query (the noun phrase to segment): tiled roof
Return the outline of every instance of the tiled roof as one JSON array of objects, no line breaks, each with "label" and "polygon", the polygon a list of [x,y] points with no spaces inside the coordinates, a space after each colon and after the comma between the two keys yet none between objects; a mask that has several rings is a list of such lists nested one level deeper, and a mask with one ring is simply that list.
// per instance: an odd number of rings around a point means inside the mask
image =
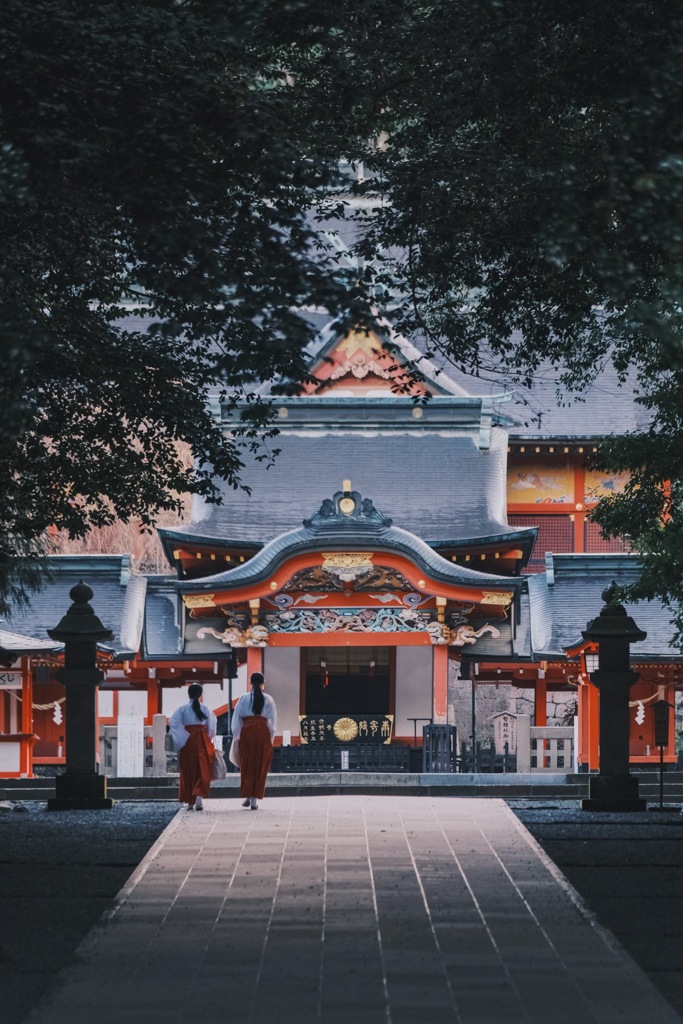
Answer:
[{"label": "tiled roof", "polygon": [[507,447],[505,431],[493,429],[489,451],[481,451],[475,434],[450,436],[417,431],[393,432],[381,436],[358,433],[317,433],[313,430],[295,434],[284,434],[274,442],[282,451],[271,466],[248,459],[241,481],[252,493],[223,487],[223,506],[195,502],[190,524],[182,526],[181,533],[263,543],[281,532],[299,527],[304,516],[317,509],[324,498],[338,490],[344,479],[351,479],[354,488],[371,498],[379,509],[392,518],[395,524],[432,544],[513,534],[517,531],[508,526],[505,499]]},{"label": "tiled roof", "polygon": [[[476,374],[467,372],[446,358],[419,334],[404,343],[407,358],[414,359],[429,349],[430,359],[416,364],[429,377],[436,371],[435,381],[448,380],[447,390],[471,396],[494,397],[506,392],[512,396],[512,401],[504,411],[515,420],[510,429],[510,438],[569,439],[592,439],[645,428],[650,421],[650,413],[636,401],[638,390],[635,374],[630,373],[622,384],[612,365],[608,363],[597,369],[585,391],[579,394],[569,392],[558,382],[562,371],[548,362],[542,363],[529,386],[517,382],[507,366],[497,357],[486,358],[486,344],[482,343],[481,369]],[[321,332],[318,345],[321,351],[328,346],[335,330],[334,321],[330,319],[324,326],[317,324]],[[522,339],[516,331],[510,337],[513,345]],[[401,346],[401,337],[392,334],[392,340]],[[311,355],[317,358],[318,352],[315,345],[311,347]]]},{"label": "tiled roof", "polygon": [[[597,369],[589,385],[581,395],[571,394],[559,385],[560,369],[547,362],[542,364],[529,386],[517,383],[507,367],[497,359],[482,357],[482,368],[475,374],[467,372],[436,352],[417,366],[430,378],[436,372],[435,381],[447,391],[471,396],[492,397],[508,391],[513,401],[505,410],[515,420],[510,432],[511,438],[563,438],[590,439],[642,429],[650,422],[650,413],[636,401],[638,389],[635,375],[631,373],[622,384],[611,363]],[[334,319],[325,313],[303,311],[302,316],[318,333],[308,350],[312,364],[344,333]],[[406,340],[389,332],[392,341],[405,349],[407,358],[414,359],[433,347],[422,337],[416,335]],[[138,316],[128,316],[119,324],[129,331],[145,331],[153,320]],[[269,393],[270,388],[267,384],[258,389],[262,393]],[[513,345],[521,337],[514,332],[511,338]]]},{"label": "tiled roof", "polygon": [[[637,580],[639,569],[638,556],[630,555],[553,555],[551,572],[528,577],[531,617],[532,648],[536,657],[563,657],[566,649],[582,641],[581,631],[586,629],[587,622],[599,614],[603,605],[602,592],[614,579],[618,585],[626,585]],[[627,605],[627,610],[641,629],[647,632],[647,639],[631,646],[632,657],[636,660],[645,660],[652,657],[680,660],[681,655],[671,644],[672,630],[669,610],[658,601],[645,601]]]},{"label": "tiled roof", "polygon": [[147,577],[146,610],[143,639],[144,656],[150,660],[172,658],[183,651],[183,643],[181,617],[183,613],[175,587],[176,576]]},{"label": "tiled roof", "polygon": [[48,639],[44,640],[25,636],[2,629],[0,629],[0,652],[9,652],[17,655],[43,653],[62,649],[63,645],[57,642]]},{"label": "tiled roof", "polygon": [[104,645],[119,656],[136,653],[140,645],[146,583],[144,577],[130,576],[130,555],[62,555],[50,558],[48,564],[52,579],[46,580],[41,590],[31,596],[29,607],[14,607],[2,622],[2,626],[35,639],[48,640],[47,630],[56,627],[71,605],[70,590],[81,579],[92,588],[94,594],[91,605],[105,627],[113,631],[114,639]]},{"label": "tiled roof", "polygon": [[[521,584],[521,580],[480,572],[449,561],[440,555],[416,534],[392,525],[371,502],[363,502],[363,496],[354,488],[353,495],[357,510],[347,516],[338,509],[343,493],[337,490],[332,501],[329,494],[324,496],[325,503],[313,517],[298,528],[281,534],[269,542],[250,560],[229,570],[201,579],[179,580],[176,585],[181,592],[205,591],[221,587],[239,587],[249,583],[259,583],[275,572],[287,560],[304,551],[365,550],[369,547],[377,553],[377,562],[381,565],[381,552],[407,555],[423,572],[444,583],[477,587],[498,587],[513,588]],[[337,512],[331,511],[334,503]]]},{"label": "tiled roof", "polygon": [[[593,439],[645,428],[651,419],[649,412],[636,401],[638,389],[635,373],[630,373],[624,383],[620,382],[614,367],[609,363],[596,369],[587,388],[579,394],[569,392],[558,382],[562,371],[548,362],[542,363],[529,386],[517,382],[507,366],[497,359],[482,357],[482,368],[477,374],[466,372],[437,353],[433,358],[434,363],[444,369],[470,396],[492,396],[507,392],[513,397],[505,412],[515,420],[510,429],[510,438],[567,439]],[[426,341],[416,336],[413,341],[418,349],[426,349]],[[511,338],[513,344],[521,338],[514,332]]]}]

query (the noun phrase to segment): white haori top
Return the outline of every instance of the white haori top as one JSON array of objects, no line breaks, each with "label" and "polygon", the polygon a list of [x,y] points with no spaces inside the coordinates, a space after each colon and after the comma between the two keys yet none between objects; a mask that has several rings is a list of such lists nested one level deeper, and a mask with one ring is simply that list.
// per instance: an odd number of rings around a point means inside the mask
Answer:
[{"label": "white haori top", "polygon": [[185,730],[185,725],[205,725],[209,739],[213,739],[217,731],[217,721],[214,712],[203,704],[200,705],[207,717],[201,719],[196,716],[192,701],[188,701],[186,704],[182,705],[173,712],[169,721],[169,730],[176,753],[181,750],[189,738],[189,733]]},{"label": "white haori top", "polygon": [[[232,728],[233,738],[237,740],[241,732],[244,719],[254,716],[253,707],[253,690],[239,698],[233,712],[232,721]],[[271,742],[273,741],[276,733],[277,716],[275,702],[271,696],[264,693],[264,705],[261,715],[267,723],[270,733]]]}]

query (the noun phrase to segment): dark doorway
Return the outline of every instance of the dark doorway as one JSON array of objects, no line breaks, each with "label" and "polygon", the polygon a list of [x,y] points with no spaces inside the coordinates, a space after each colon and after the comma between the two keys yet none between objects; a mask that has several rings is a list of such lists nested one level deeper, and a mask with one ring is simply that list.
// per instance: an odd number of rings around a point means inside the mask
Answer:
[{"label": "dark doorway", "polygon": [[302,649],[303,658],[306,714],[325,714],[384,715],[393,713],[392,700],[392,679],[393,649],[388,647],[354,647],[332,648],[314,647]]}]

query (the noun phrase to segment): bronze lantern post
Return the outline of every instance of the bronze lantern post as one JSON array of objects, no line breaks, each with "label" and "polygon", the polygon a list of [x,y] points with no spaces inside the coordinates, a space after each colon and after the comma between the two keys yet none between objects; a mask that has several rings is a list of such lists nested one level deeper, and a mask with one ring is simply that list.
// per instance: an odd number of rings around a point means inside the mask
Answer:
[{"label": "bronze lantern post", "polygon": [[94,592],[82,580],[69,591],[73,603],[56,628],[47,631],[51,638],[64,644],[65,667],[56,674],[65,687],[66,763],[65,774],[56,777],[55,798],[48,800],[48,810],[89,809],[107,809],[113,807],[113,800],[106,795],[106,778],[98,773],[96,758],[97,732],[96,689],[103,677],[103,672],[96,667],[97,643],[113,639],[113,633],[103,625],[89,604]]},{"label": "bronze lantern post", "polygon": [[599,727],[600,761],[599,774],[589,779],[589,798],[582,800],[582,809],[592,811],[646,811],[646,802],[639,797],[638,781],[629,771],[630,726],[629,721],[629,691],[638,676],[630,667],[630,644],[646,639],[647,634],[638,627],[622,605],[616,601],[617,586],[614,581],[602,594],[604,605],[599,615],[588,624],[581,636],[598,644],[598,669],[591,674],[591,681],[599,688]]}]

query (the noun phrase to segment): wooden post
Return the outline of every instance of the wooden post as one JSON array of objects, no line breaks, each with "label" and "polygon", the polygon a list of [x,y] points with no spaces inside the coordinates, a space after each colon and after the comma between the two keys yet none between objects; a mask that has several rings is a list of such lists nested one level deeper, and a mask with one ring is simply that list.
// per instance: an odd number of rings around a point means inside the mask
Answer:
[{"label": "wooden post", "polygon": [[264,650],[263,648],[251,647],[247,647],[247,678],[248,680],[253,672],[263,672]]},{"label": "wooden post", "polygon": [[590,772],[599,770],[599,740],[600,718],[600,707],[599,692],[596,686],[589,684],[587,689],[588,693],[587,701],[588,719],[588,738],[589,742],[588,751],[588,763]]},{"label": "wooden post", "polygon": [[[537,676],[534,686],[534,725],[543,727],[547,725],[547,683],[545,677]],[[537,741],[537,763],[540,768],[545,767],[545,741],[541,739]]]},{"label": "wooden post", "polygon": [[547,684],[545,678],[537,678],[535,682],[534,691],[535,696],[534,701],[534,726],[547,726]]},{"label": "wooden post", "polygon": [[154,716],[161,713],[160,684],[156,678],[152,678],[147,681],[146,687],[147,693],[147,713],[144,724],[148,726],[153,724]]},{"label": "wooden post", "polygon": [[33,679],[30,659],[26,657],[21,659],[22,685],[21,732],[25,737],[21,742],[21,761],[20,768],[22,776],[33,777],[32,755],[33,741]]}]

